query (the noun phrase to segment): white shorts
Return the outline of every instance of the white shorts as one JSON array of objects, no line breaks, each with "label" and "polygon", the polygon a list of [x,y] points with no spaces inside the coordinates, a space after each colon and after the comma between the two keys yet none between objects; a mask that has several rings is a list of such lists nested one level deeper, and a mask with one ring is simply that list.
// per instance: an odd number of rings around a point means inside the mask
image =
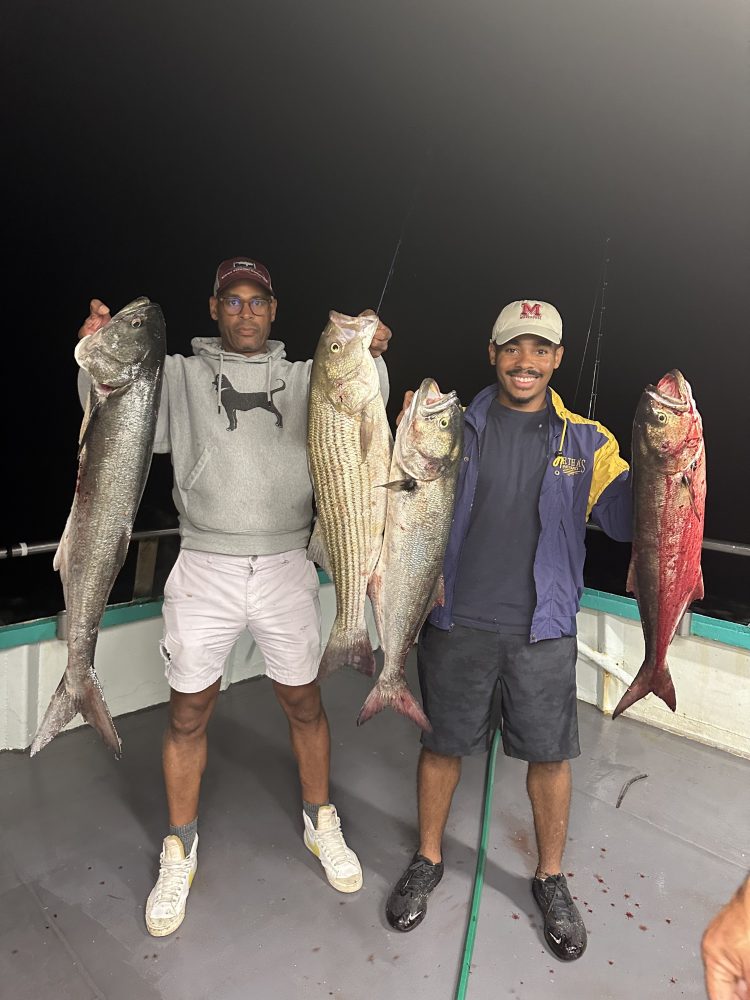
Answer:
[{"label": "white shorts", "polygon": [[267,676],[283,684],[299,686],[315,680],[321,655],[321,617],[317,569],[303,548],[272,555],[244,556],[216,554],[182,549],[165,585],[163,611],[165,631],[162,647],[166,676],[171,688],[179,692],[192,693],[204,690],[221,677],[225,662],[238,637],[245,628],[250,631],[264,657]]}]

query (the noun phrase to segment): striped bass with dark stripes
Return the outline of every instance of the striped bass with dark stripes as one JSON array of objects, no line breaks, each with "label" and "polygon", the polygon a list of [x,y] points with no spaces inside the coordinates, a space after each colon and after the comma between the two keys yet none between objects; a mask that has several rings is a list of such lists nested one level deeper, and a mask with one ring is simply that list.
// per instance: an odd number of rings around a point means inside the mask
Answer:
[{"label": "striped bass with dark stripes", "polygon": [[145,297],[136,299],[109,320],[100,330],[80,340],[75,351],[76,361],[90,375],[92,383],[80,435],[78,477],[72,508],[53,563],[61,576],[67,612],[68,665],[31,745],[32,756],[45,747],[78,713],[99,732],[106,745],[119,757],[122,747],[93,666],[99,627],[112,585],[126,557],[134,521],[150,466],[157,419],[165,352],[165,323],[160,307]]},{"label": "striped bass with dark stripes", "polygon": [[336,615],[317,675],[322,680],[342,665],[351,665],[371,677],[376,667],[365,619],[365,602],[369,581],[378,559],[383,537],[387,497],[383,485],[387,482],[392,442],[375,363],[368,349],[378,326],[378,316],[351,317],[332,311],[315,353],[312,366],[309,401],[308,452],[317,510],[316,526],[308,554],[331,574],[336,594]]},{"label": "striped bass with dark stripes", "polygon": [[406,658],[427,616],[437,601],[442,602],[442,565],[453,514],[456,485],[463,443],[463,414],[455,392],[443,394],[434,379],[423,380],[397,430],[388,483],[388,500],[383,547],[371,584],[371,596],[385,661],[376,685],[364,703],[357,720],[360,725],[387,706],[409,718],[423,729],[431,729],[429,721],[408,687],[404,673]]},{"label": "striped bass with dark stripes", "polygon": [[672,710],[676,711],[676,694],[665,657],[680,620],[690,603],[704,596],[701,560],[706,489],[706,463],[702,424],[689,384],[679,370],[673,370],[663,377],[656,386],[648,385],[642,394],[634,419],[632,445],[634,524],[632,552],[626,588],[637,597],[645,642],[645,659],[636,677],[616,707],[613,718],[652,691]]}]

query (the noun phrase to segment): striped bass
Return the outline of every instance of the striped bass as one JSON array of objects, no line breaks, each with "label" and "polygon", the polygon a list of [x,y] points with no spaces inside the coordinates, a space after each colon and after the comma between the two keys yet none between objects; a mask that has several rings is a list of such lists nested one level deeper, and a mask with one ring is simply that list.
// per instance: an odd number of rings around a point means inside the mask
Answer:
[{"label": "striped bass", "polygon": [[346,663],[371,676],[376,666],[365,619],[365,601],[370,578],[376,566],[383,538],[387,497],[383,486],[387,481],[392,442],[375,363],[368,350],[378,325],[378,316],[351,317],[332,311],[313,358],[309,397],[308,452],[318,516],[308,555],[330,572],[336,591],[336,615],[317,675],[321,680]]}]

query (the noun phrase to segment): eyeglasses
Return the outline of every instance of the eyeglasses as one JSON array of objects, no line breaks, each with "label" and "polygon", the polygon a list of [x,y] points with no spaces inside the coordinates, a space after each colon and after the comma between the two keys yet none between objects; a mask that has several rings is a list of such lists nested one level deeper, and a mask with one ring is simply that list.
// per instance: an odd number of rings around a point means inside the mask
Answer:
[{"label": "eyeglasses", "polygon": [[256,316],[266,316],[269,312],[272,299],[264,297],[256,296],[249,299],[244,299],[240,296],[233,295],[229,296],[219,296],[219,301],[221,301],[226,312],[230,315],[239,315],[242,311],[245,304],[249,305],[251,312]]}]

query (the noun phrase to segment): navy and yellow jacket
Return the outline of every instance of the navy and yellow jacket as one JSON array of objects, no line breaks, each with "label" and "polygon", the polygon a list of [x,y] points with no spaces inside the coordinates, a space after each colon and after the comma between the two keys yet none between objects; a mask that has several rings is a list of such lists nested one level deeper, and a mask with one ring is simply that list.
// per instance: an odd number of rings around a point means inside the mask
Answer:
[{"label": "navy and yellow jacket", "polygon": [[[628,465],[620,456],[617,441],[609,431],[599,423],[568,411],[557,393],[548,388],[546,401],[549,417],[548,463],[543,478],[538,502],[540,531],[534,564],[534,575],[537,597],[530,633],[530,642],[576,634],[576,617],[583,588],[586,522],[590,518],[615,540],[630,541],[632,529],[632,499]],[[430,616],[430,623],[445,630],[453,628],[453,599],[458,567],[470,522],[479,469],[481,440],[491,402],[497,396],[497,385],[492,385],[480,392],[465,411],[464,454],[458,481],[453,521],[444,559],[445,604],[435,607]],[[502,572],[503,552],[497,552],[498,572]]]}]

